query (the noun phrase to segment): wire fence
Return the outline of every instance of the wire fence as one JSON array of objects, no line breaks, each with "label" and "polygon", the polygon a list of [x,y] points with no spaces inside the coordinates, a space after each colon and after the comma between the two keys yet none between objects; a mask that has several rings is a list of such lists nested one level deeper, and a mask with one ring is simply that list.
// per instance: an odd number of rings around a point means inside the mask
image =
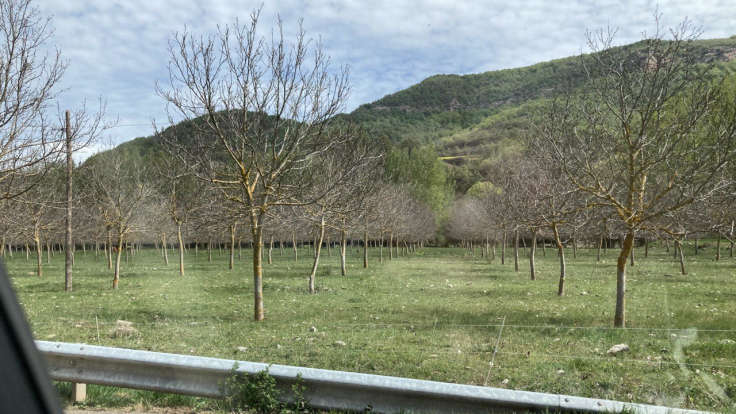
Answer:
[{"label": "wire fence", "polygon": [[[278,336],[268,336],[251,338],[264,343],[250,343],[247,349],[263,351],[272,350],[277,344],[279,350],[300,350],[309,345],[309,339],[322,345],[343,335],[351,338],[364,337],[366,341],[358,342],[356,346],[368,347],[372,352],[389,353],[399,351],[391,346],[381,347],[382,343],[399,339],[407,333],[413,334],[420,328],[430,328],[429,332],[419,335],[430,340],[429,347],[416,346],[424,356],[438,354],[450,355],[454,354],[487,355],[490,368],[495,366],[496,356],[521,356],[527,358],[537,358],[556,359],[645,364],[652,366],[666,366],[670,365],[736,369],[736,360],[721,359],[717,362],[705,362],[667,361],[660,355],[646,359],[585,355],[581,353],[575,355],[541,352],[532,349],[517,351],[503,349],[504,340],[510,340],[509,336],[517,334],[524,338],[524,331],[533,330],[552,331],[556,337],[550,337],[551,342],[573,343],[580,338],[576,336],[569,340],[563,340],[566,334],[582,331],[607,331],[622,333],[624,337],[633,338],[643,335],[649,336],[667,334],[667,339],[672,343],[693,337],[694,333],[736,333],[734,329],[720,329],[641,327],[617,328],[597,326],[574,326],[507,324],[504,316],[501,323],[477,324],[461,324],[443,323],[438,321],[426,322],[331,324],[322,325],[318,331],[311,332],[309,324],[296,324],[282,330]],[[232,323],[228,321],[204,320],[176,321],[163,319],[147,321],[132,321],[134,326],[143,330],[154,332],[170,327],[180,334],[206,327],[216,330]],[[468,328],[488,328],[490,342],[456,346],[450,343],[439,343],[438,334],[444,331],[462,332]],[[118,325],[117,320],[86,320],[63,318],[59,322],[77,328],[96,329],[97,342],[101,336],[109,343],[111,334]],[[721,339],[723,345],[736,346],[736,341],[729,339]],[[687,347],[699,343],[695,340],[688,342]],[[322,337],[326,330],[330,332],[329,337]],[[700,343],[713,343],[712,339]],[[610,338],[598,338],[601,342]],[[602,354],[605,349],[595,350]]]},{"label": "wire fence", "polygon": [[[345,324],[328,324],[333,328],[354,328],[358,327],[379,328],[406,328],[410,327],[417,328],[423,327],[444,328],[495,328],[553,330],[559,331],[570,330],[597,330],[621,332],[629,331],[646,332],[663,332],[684,331],[693,329],[700,333],[736,333],[736,329],[718,329],[700,328],[691,326],[685,327],[622,327],[600,326],[554,325],[507,324],[503,323],[474,324],[452,323],[436,321],[432,322],[418,321],[420,322],[383,322],[379,323],[367,322],[361,322]],[[174,323],[168,320],[163,319],[151,321],[137,321],[136,325],[156,325]],[[58,318],[59,321],[71,323],[89,323],[90,320],[67,318]],[[215,323],[217,321],[210,321],[190,320],[192,321],[180,321],[186,324],[195,325]],[[116,321],[100,321],[100,324],[115,325]],[[304,323],[295,326],[305,326]]]}]

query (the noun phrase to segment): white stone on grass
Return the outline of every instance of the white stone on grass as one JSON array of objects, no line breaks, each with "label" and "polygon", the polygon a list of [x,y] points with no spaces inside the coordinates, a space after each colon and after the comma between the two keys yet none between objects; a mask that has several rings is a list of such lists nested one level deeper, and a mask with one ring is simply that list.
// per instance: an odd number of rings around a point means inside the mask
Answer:
[{"label": "white stone on grass", "polygon": [[626,344],[619,344],[612,346],[607,352],[607,354],[611,355],[615,355],[621,352],[628,352],[630,349],[628,345]]}]

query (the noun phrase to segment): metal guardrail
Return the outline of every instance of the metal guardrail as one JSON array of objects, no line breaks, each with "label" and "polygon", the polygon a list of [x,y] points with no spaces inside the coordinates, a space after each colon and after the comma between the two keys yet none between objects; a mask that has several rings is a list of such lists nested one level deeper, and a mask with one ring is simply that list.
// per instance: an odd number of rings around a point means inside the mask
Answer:
[{"label": "metal guardrail", "polygon": [[68,343],[36,341],[37,346],[46,359],[51,376],[54,380],[105,385],[218,398],[223,397],[223,383],[233,375],[233,368],[237,363],[237,373],[254,374],[267,369],[276,380],[279,388],[285,391],[282,398],[291,399],[291,385],[299,380],[306,388],[304,396],[311,407],[332,410],[391,412],[407,411],[440,413],[459,412],[485,413],[490,412],[517,412],[521,410],[547,410],[553,412],[632,412],[646,414],[672,414],[699,413],[697,411],[596,399],[421,380],[357,373],[212,358]]}]

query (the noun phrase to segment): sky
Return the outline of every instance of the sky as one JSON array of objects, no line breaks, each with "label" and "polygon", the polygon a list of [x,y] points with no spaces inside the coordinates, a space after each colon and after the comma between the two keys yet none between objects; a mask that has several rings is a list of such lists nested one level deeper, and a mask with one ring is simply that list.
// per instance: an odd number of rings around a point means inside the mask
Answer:
[{"label": "sky", "polygon": [[664,27],[674,26],[686,18],[702,29],[701,38],[720,38],[736,35],[736,0],[591,1],[503,0],[470,1],[454,0],[375,0],[371,1],[303,0],[258,1],[242,0],[32,0],[42,15],[50,17],[54,33],[45,47],[59,49],[68,66],[61,83],[60,108],[78,108],[84,101],[93,110],[100,98],[106,103],[106,117],[118,121],[95,146],[80,154],[82,158],[102,148],[153,133],[152,122],[162,125],[167,121],[165,101],[155,93],[157,83],[165,88],[168,84],[168,42],[172,34],[185,28],[195,34],[212,33],[220,25],[231,24],[237,19],[247,21],[251,12],[262,5],[260,28],[268,34],[279,15],[287,32],[295,30],[301,17],[308,37],[321,40],[333,66],[347,65],[350,70],[351,94],[343,111],[349,112],[361,105],[408,87],[434,74],[467,74],[523,66],[586,52],[585,31],[611,27],[618,28],[617,44],[639,41],[644,33],[652,33],[657,9]]}]

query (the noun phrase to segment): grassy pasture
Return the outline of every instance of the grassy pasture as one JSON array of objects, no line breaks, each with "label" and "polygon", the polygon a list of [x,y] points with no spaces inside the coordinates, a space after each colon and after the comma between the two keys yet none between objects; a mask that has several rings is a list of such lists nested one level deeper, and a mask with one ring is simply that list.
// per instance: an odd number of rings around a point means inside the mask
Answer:
[{"label": "grassy pasture", "polygon": [[[77,251],[73,294],[63,293],[63,255],[58,253],[44,269],[44,278],[34,276],[35,260],[19,253],[5,260],[36,339],[73,342],[399,376],[723,411],[732,411],[736,397],[736,295],[736,262],[724,248],[722,261],[714,262],[714,243],[702,243],[697,257],[690,246],[685,251],[689,275],[679,275],[679,264],[661,247],[652,247],[646,260],[637,248],[637,264],[628,270],[627,329],[611,329],[615,295],[615,250],[611,250],[596,264],[595,250],[579,249],[576,260],[568,250],[568,275],[566,296],[556,296],[558,261],[554,250],[537,250],[538,281],[529,281],[527,255],[522,251],[520,273],[513,272],[513,259],[508,257],[505,265],[469,255],[466,250],[430,248],[379,265],[377,250],[371,249],[370,267],[364,270],[357,249],[350,250],[348,276],[340,276],[337,252],[323,256],[317,278],[318,293],[310,296],[306,291],[311,256],[303,249],[296,263],[290,250],[274,250],[274,265],[264,265],[265,322],[252,322],[252,288],[250,251],[244,249],[233,271],[227,270],[227,252],[215,252],[211,264],[203,251],[186,253],[186,276],[178,276],[175,251],[167,267],[156,249],[143,250],[123,264],[119,291],[111,291],[112,276],[102,256]],[[187,405],[198,409],[219,407],[209,400],[104,387],[88,387],[89,405]],[[118,338],[112,334],[117,319],[132,321],[139,335]],[[632,351],[614,356],[605,354],[612,344],[627,343]],[[69,386],[61,384],[61,393],[69,393]]]}]

